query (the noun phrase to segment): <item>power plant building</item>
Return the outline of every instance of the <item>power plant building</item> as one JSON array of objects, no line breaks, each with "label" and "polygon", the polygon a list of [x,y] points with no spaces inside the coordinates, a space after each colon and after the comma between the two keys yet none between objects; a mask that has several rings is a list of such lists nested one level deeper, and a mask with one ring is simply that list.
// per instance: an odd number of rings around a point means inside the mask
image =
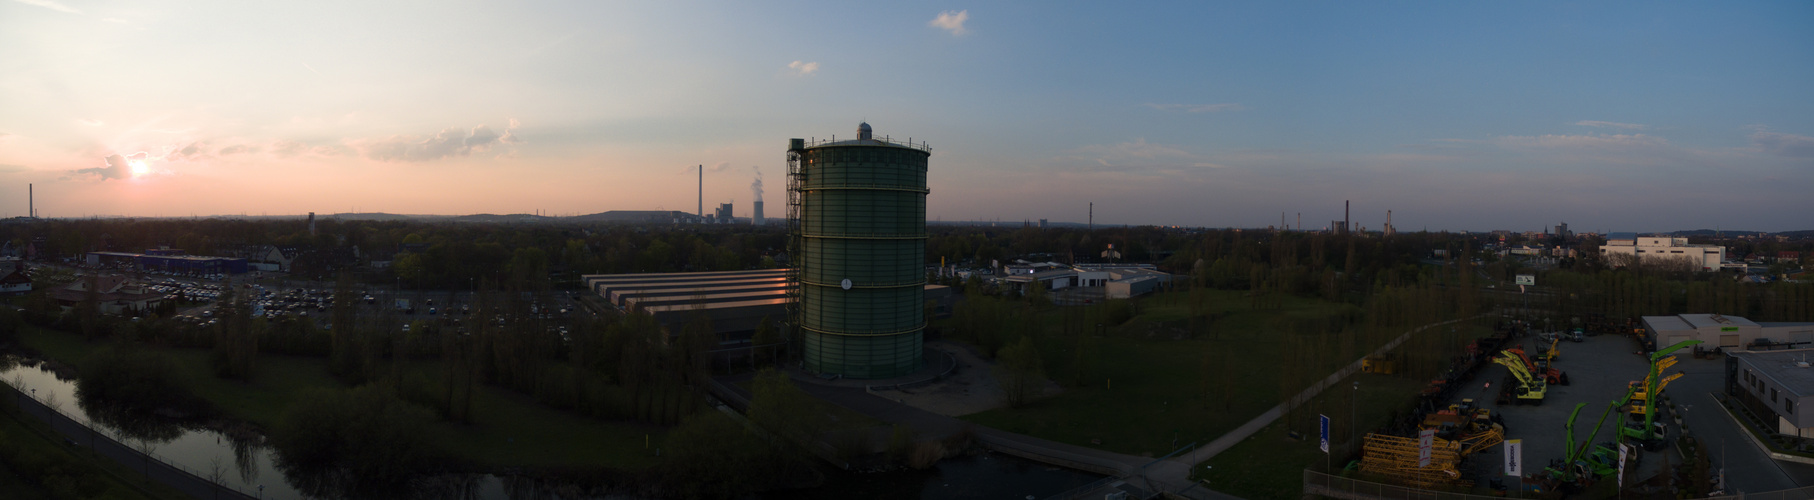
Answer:
[{"label": "power plant building", "polygon": [[814,142],[792,138],[788,148],[790,254],[799,263],[794,268],[796,289],[790,317],[803,349],[803,368],[810,372],[860,379],[878,379],[909,375],[924,365],[926,204],[929,148],[923,144],[875,138],[868,123],[862,123],[854,140]]}]

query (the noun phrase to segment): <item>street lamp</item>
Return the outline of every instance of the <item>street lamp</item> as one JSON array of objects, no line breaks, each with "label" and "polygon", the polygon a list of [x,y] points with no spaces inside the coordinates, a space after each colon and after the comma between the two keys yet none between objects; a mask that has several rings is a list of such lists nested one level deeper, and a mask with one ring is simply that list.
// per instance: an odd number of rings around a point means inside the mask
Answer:
[{"label": "street lamp", "polygon": [[1359,443],[1355,435],[1358,430],[1357,412],[1358,400],[1358,391],[1359,385],[1358,381],[1353,381],[1353,395],[1351,399],[1350,439],[1355,443]]}]

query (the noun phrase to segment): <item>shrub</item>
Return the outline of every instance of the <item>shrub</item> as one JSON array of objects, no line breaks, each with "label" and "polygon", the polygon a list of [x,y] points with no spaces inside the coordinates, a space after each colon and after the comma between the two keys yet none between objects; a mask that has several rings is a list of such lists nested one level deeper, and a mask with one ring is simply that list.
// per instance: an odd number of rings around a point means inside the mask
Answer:
[{"label": "shrub", "polygon": [[356,389],[340,391],[315,391],[300,398],[288,408],[271,436],[271,442],[279,452],[278,468],[307,495],[325,497],[364,495],[378,497],[396,497],[407,491],[411,480],[430,469],[441,457],[428,438],[427,427],[435,418],[429,411],[398,399],[380,387],[367,385]]}]

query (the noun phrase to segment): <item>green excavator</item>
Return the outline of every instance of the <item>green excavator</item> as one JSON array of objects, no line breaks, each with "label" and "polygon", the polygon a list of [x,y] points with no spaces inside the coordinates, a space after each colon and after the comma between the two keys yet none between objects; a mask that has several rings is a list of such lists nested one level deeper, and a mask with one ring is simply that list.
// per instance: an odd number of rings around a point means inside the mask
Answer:
[{"label": "green excavator", "polygon": [[1680,372],[1664,376],[1662,372],[1675,364],[1678,360],[1669,354],[1678,350],[1703,343],[1698,340],[1687,340],[1657,351],[1650,355],[1650,368],[1644,380],[1631,383],[1628,390],[1630,405],[1627,409],[1627,417],[1619,430],[1619,437],[1637,444],[1647,451],[1659,451],[1666,443],[1666,426],[1661,422],[1656,421],[1656,404],[1662,391],[1668,384],[1684,375]]},{"label": "green excavator", "polygon": [[1665,376],[1661,373],[1677,361],[1670,354],[1678,350],[1702,343],[1696,339],[1679,343],[1658,351],[1650,356],[1651,365],[1644,380],[1630,383],[1624,395],[1608,404],[1601,417],[1583,440],[1577,443],[1575,439],[1576,421],[1586,403],[1577,404],[1564,426],[1565,442],[1565,456],[1559,460],[1553,460],[1543,473],[1546,489],[1555,489],[1567,486],[1589,487],[1596,480],[1618,473],[1618,450],[1613,443],[1593,443],[1594,438],[1615,409],[1625,408],[1628,412],[1625,421],[1620,425],[1616,436],[1624,441],[1631,441],[1649,451],[1658,451],[1664,444],[1665,429],[1662,423],[1654,421],[1656,397],[1669,382],[1681,377],[1681,372]]}]

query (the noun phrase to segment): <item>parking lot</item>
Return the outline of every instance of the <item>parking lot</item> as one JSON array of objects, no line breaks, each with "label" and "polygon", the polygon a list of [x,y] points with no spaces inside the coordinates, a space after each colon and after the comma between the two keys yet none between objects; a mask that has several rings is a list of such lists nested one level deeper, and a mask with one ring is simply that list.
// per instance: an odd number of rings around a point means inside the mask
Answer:
[{"label": "parking lot", "polygon": [[[1554,366],[1567,374],[1571,384],[1549,386],[1544,401],[1538,405],[1497,405],[1494,400],[1509,370],[1496,364],[1481,370],[1473,385],[1457,397],[1472,397],[1483,407],[1490,408],[1504,418],[1507,439],[1522,439],[1523,469],[1526,474],[1541,473],[1551,460],[1564,458],[1565,426],[1576,405],[1584,403],[1576,424],[1576,446],[1587,439],[1610,403],[1624,396],[1627,382],[1642,379],[1648,367],[1645,358],[1636,354],[1636,344],[1625,336],[1587,336],[1583,342],[1560,342],[1560,353]],[[1493,479],[1504,479],[1510,485],[1515,479],[1504,476],[1504,448],[1501,444],[1477,457],[1477,484]],[[1616,426],[1623,417],[1615,412],[1591,439],[1596,443],[1616,440]],[[1650,477],[1661,471],[1661,462],[1650,455],[1639,460],[1638,478]],[[1527,336],[1515,340],[1523,343],[1527,352],[1533,354],[1547,349],[1547,342],[1539,349],[1536,337]],[[1488,381],[1493,385],[1490,389],[1483,386]]]},{"label": "parking lot", "polygon": [[[1555,367],[1566,373],[1571,385],[1551,385],[1541,405],[1497,405],[1494,399],[1509,370],[1497,364],[1482,369],[1469,388],[1460,392],[1457,398],[1470,398],[1504,417],[1507,439],[1522,439],[1523,467],[1527,474],[1540,473],[1550,460],[1564,457],[1565,425],[1577,404],[1584,403],[1576,422],[1577,446],[1588,437],[1611,402],[1625,395],[1627,382],[1643,379],[1648,368],[1647,358],[1638,354],[1636,342],[1622,335],[1587,336],[1584,342],[1561,342]],[[1686,349],[1679,351],[1679,363],[1664,373],[1682,372],[1687,375],[1671,383],[1664,392],[1680,407],[1685,427],[1707,445],[1716,470],[1727,463],[1727,485],[1733,490],[1756,493],[1814,485],[1814,466],[1774,461],[1741,433],[1747,432],[1719,410],[1716,395],[1723,387],[1724,358],[1694,359]],[[1504,476],[1503,444],[1474,457],[1474,471],[1478,485],[1498,478],[1512,485],[1516,479]],[[1659,452],[1642,452],[1637,473],[1627,476],[1628,481],[1648,479],[1662,472],[1664,452],[1670,464],[1682,464],[1682,458],[1670,446]],[[1595,443],[1613,442],[1622,416],[1615,410],[1591,439]],[[1529,353],[1541,352],[1534,337],[1519,338]],[[1670,421],[1671,439],[1681,431]],[[1489,381],[1493,386],[1490,390],[1482,386]]]}]

